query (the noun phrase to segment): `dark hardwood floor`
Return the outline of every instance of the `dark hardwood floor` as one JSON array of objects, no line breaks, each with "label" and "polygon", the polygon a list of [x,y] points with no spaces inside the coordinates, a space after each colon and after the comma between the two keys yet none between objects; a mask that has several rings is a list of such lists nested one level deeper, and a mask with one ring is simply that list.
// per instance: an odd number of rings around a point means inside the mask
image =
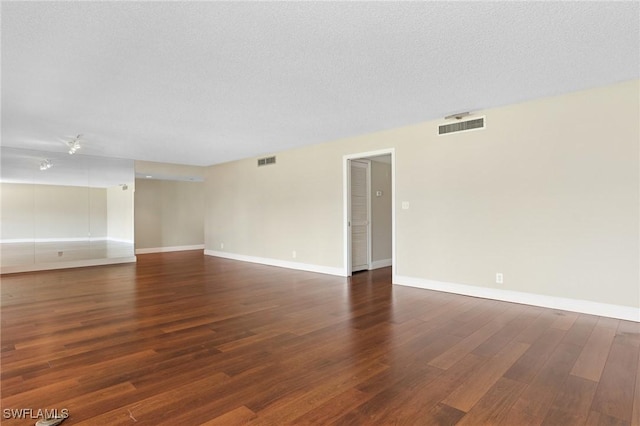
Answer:
[{"label": "dark hardwood floor", "polygon": [[8,425],[34,424],[35,420],[8,419],[10,410],[67,409],[70,415],[63,425],[150,425],[163,423],[177,425],[291,424],[516,425],[640,425],[640,324],[618,320],[390,285],[390,268],[357,274],[349,279],[207,257],[198,251],[138,256],[138,264],[130,264],[3,276],[1,321],[2,423]]}]

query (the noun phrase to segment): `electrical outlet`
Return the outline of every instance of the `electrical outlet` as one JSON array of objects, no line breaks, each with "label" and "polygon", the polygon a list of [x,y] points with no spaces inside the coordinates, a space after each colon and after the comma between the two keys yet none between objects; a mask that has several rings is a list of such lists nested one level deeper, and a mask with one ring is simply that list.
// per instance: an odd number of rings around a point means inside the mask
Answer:
[{"label": "electrical outlet", "polygon": [[294,260],[297,256],[297,254],[295,250],[293,251],[292,252],[292,258],[294,258]]},{"label": "electrical outlet", "polygon": [[496,273],[496,283],[499,284],[503,284],[503,274],[501,273]]},{"label": "electrical outlet", "polygon": [[220,244],[220,249],[224,249],[224,244],[222,241]]}]

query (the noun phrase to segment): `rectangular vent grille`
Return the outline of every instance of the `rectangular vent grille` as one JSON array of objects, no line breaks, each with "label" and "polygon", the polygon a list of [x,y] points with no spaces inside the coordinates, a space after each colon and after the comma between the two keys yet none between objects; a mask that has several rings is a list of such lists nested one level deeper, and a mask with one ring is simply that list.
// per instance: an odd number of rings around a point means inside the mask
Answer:
[{"label": "rectangular vent grille", "polygon": [[442,135],[451,133],[467,131],[472,130],[485,129],[485,122],[484,117],[475,119],[448,124],[444,124],[439,126],[439,135]]},{"label": "rectangular vent grille", "polygon": [[274,164],[276,163],[276,157],[274,156],[270,157],[267,157],[259,159],[258,160],[258,166],[264,166]]}]

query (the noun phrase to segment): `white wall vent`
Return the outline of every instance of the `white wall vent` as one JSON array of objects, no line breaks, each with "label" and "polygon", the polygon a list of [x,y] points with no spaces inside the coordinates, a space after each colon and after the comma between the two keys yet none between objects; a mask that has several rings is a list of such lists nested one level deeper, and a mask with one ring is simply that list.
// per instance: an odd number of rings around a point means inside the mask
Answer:
[{"label": "white wall vent", "polygon": [[274,164],[276,163],[276,157],[274,156],[270,156],[272,157],[267,157],[259,159],[258,160],[258,167]]},{"label": "white wall vent", "polygon": [[485,128],[485,117],[481,117],[479,118],[456,122],[448,124],[443,124],[439,126],[438,131],[439,135],[475,130],[481,130]]}]

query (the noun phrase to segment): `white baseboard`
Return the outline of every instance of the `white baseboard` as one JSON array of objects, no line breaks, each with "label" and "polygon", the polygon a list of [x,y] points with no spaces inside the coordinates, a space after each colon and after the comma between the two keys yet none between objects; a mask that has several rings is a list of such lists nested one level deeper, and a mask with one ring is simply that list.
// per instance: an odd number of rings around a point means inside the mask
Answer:
[{"label": "white baseboard", "polygon": [[130,240],[124,239],[115,238],[107,237],[108,238],[104,238],[104,240],[115,242],[118,242],[130,244],[134,244],[134,240]]},{"label": "white baseboard", "polygon": [[640,322],[640,308],[600,303],[591,301],[558,297],[506,290],[443,282],[418,278],[396,275],[394,279],[393,284],[415,287],[464,295],[536,306],[614,318],[637,322]]},{"label": "white baseboard", "polygon": [[39,243],[62,242],[79,242],[102,241],[108,241],[128,243],[133,243],[133,240],[118,239],[114,238],[104,237],[73,237],[71,238],[48,238],[26,239],[4,239],[0,240],[0,243],[4,244],[17,243]]},{"label": "white baseboard", "polygon": [[0,267],[0,274],[5,274],[40,271],[71,268],[117,264],[126,263],[133,263],[137,260],[135,256],[131,257],[114,258],[92,259],[80,260],[74,261],[45,263],[26,265],[6,266]]},{"label": "white baseboard", "polygon": [[285,268],[340,276],[344,276],[344,268],[339,268],[293,262],[275,259],[256,257],[236,254],[227,252],[223,252],[205,249],[204,253],[205,255],[260,264]]},{"label": "white baseboard", "polygon": [[381,259],[383,260],[372,261],[371,266],[371,270],[387,267],[392,266],[392,259]]},{"label": "white baseboard", "polygon": [[167,252],[185,251],[194,250],[200,250],[204,249],[204,244],[200,245],[175,246],[166,247],[144,248],[135,250],[135,254],[145,254]]},{"label": "white baseboard", "polygon": [[69,238],[40,238],[32,239],[4,239],[0,240],[0,243],[6,244],[15,243],[38,243],[61,242],[70,242],[99,241],[103,241],[107,239],[106,237],[98,237],[94,238],[84,237],[73,237]]}]

